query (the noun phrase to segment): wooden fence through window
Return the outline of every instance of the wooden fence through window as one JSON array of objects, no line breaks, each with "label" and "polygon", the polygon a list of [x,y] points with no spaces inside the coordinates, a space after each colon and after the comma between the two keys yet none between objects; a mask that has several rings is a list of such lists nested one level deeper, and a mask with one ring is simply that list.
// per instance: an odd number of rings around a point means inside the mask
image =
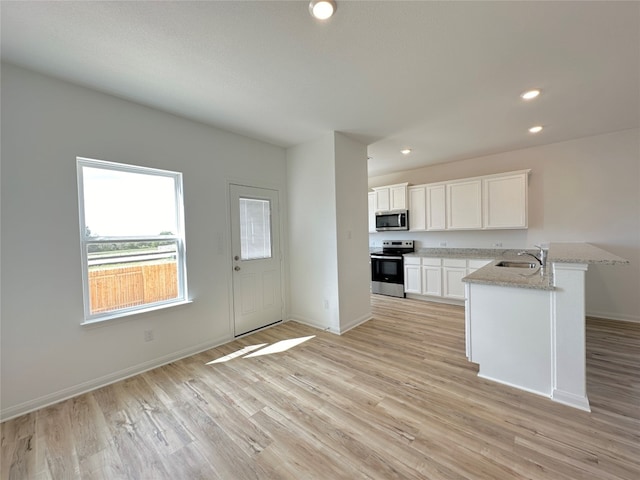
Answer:
[{"label": "wooden fence through window", "polygon": [[138,305],[143,305],[178,297],[177,262],[165,262],[167,263],[146,264],[89,271],[90,306],[91,314],[95,314]]}]

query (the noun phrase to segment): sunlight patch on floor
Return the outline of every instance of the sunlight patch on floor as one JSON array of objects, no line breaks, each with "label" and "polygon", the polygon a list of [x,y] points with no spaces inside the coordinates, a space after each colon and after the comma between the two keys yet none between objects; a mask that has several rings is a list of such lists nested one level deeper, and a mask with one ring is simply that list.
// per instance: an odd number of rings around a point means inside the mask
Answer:
[{"label": "sunlight patch on floor", "polygon": [[292,339],[282,340],[275,343],[255,352],[245,356],[242,358],[247,358],[270,354],[283,352],[298,345],[307,341],[315,337],[315,335],[311,335],[313,336],[301,337]]},{"label": "sunlight patch on floor", "polygon": [[261,348],[268,345],[266,342],[262,344],[252,345],[244,347],[237,351],[224,356],[210,362],[206,363],[206,365],[209,365],[217,363],[223,363],[238,357],[243,356],[253,351]]},{"label": "sunlight patch on floor", "polygon": [[232,353],[206,363],[206,365],[210,365],[219,363],[223,363],[238,357],[248,358],[283,352],[303,343],[315,337],[315,335],[283,340],[282,340],[270,345],[267,343],[246,346]]}]

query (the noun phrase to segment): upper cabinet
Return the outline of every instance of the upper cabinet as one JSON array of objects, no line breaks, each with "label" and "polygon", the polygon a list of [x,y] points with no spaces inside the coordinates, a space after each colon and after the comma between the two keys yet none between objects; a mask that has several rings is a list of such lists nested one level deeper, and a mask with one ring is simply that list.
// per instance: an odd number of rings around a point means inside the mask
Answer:
[{"label": "upper cabinet", "polygon": [[[422,231],[504,229],[522,229],[528,227],[528,177],[530,170],[519,171],[408,187],[408,203],[410,231]],[[396,186],[380,187],[380,189],[389,189]]]},{"label": "upper cabinet", "polygon": [[368,192],[368,224],[369,232],[372,233],[376,232],[376,221],[375,217],[376,207],[376,196],[375,192]]},{"label": "upper cabinet", "polygon": [[527,212],[528,208],[528,171],[508,175],[487,177],[482,180],[483,184],[483,227],[487,229],[528,228],[528,217]]},{"label": "upper cabinet", "polygon": [[482,181],[478,179],[472,179],[446,183],[446,207],[447,229],[451,230],[472,229],[483,229],[482,214]]},{"label": "upper cabinet", "polygon": [[414,186],[408,187],[409,225],[410,230],[419,231],[426,230],[426,217],[427,219],[426,210],[426,185],[421,185],[419,186]]},{"label": "upper cabinet", "polygon": [[398,184],[373,188],[375,195],[375,211],[407,210],[407,195],[408,183]]},{"label": "upper cabinet", "polygon": [[426,186],[427,207],[426,216],[427,230],[446,230],[446,184],[431,184]]}]

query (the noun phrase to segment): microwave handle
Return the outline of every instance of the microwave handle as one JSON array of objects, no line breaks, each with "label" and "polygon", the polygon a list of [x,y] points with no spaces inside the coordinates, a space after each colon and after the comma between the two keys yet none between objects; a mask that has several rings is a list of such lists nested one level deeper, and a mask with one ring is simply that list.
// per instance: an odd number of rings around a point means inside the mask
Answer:
[{"label": "microwave handle", "polygon": [[402,217],[403,214],[399,213],[398,216],[398,226],[403,226]]}]

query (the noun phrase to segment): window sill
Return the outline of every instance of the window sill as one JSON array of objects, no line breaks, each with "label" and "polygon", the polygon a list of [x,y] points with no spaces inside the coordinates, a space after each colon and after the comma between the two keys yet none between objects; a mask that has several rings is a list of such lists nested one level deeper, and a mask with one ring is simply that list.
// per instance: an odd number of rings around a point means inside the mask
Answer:
[{"label": "window sill", "polygon": [[165,309],[177,306],[189,304],[193,302],[192,300],[183,300],[174,302],[151,306],[150,307],[133,310],[115,312],[93,319],[88,319],[81,323],[82,326],[95,326],[110,321],[136,315]]}]

